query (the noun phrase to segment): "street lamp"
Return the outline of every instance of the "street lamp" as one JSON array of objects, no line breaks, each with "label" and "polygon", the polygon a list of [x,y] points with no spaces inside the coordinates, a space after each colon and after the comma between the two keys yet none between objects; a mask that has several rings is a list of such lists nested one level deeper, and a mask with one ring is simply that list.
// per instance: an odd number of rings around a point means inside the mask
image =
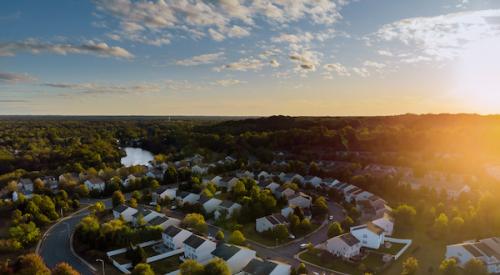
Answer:
[{"label": "street lamp", "polygon": [[101,262],[102,266],[102,275],[105,275],[104,262],[104,260],[100,259],[96,259],[96,262]]}]

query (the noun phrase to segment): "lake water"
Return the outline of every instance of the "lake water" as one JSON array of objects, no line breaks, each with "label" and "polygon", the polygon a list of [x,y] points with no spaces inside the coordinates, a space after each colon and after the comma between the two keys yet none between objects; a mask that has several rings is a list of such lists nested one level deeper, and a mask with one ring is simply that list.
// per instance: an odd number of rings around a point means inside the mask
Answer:
[{"label": "lake water", "polygon": [[152,153],[146,150],[144,150],[140,148],[129,147],[125,147],[124,149],[126,153],[126,156],[121,159],[121,164],[124,166],[129,167],[135,165],[149,165],[149,162],[153,160],[154,157]]}]

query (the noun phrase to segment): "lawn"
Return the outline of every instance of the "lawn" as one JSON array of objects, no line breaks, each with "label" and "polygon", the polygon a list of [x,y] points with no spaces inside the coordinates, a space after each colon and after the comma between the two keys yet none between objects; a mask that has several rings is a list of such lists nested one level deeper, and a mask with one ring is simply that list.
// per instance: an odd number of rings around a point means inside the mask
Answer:
[{"label": "lawn", "polygon": [[[287,243],[294,240],[288,239],[281,241],[268,237],[263,234],[260,233],[255,230],[255,225],[254,223],[250,223],[243,226],[242,231],[246,238],[250,240],[254,241],[267,246],[274,246]],[[296,235],[296,238],[299,238],[310,233],[311,232],[317,229],[320,225],[316,224],[312,224],[311,229],[311,231],[310,231],[305,234]]]},{"label": "lawn", "polygon": [[355,275],[365,273],[361,270],[372,271],[376,271],[383,267],[384,264],[382,260],[382,256],[379,254],[370,253],[369,255],[358,264],[351,263],[344,260],[340,258],[332,257],[331,254],[326,254],[325,251],[318,249],[313,249],[300,255],[300,259],[329,269]]},{"label": "lawn", "polygon": [[393,243],[391,241],[391,247],[389,248],[387,248],[383,246],[380,248],[376,250],[372,250],[375,252],[382,253],[386,254],[395,255],[405,246],[405,244]]},{"label": "lawn", "polygon": [[177,270],[182,262],[179,259],[179,255],[175,255],[173,256],[168,258],[162,259],[162,260],[150,263],[150,265],[157,275],[158,274],[164,274]]},{"label": "lawn", "polygon": [[416,274],[421,275],[432,273],[436,273],[441,262],[444,258],[446,246],[447,245],[446,241],[441,239],[437,240],[429,237],[426,232],[428,228],[424,223],[417,224],[412,232],[400,234],[396,233],[396,238],[412,239],[414,244],[394,263],[384,272],[384,274],[393,275],[397,275],[401,274],[402,266],[402,262],[409,256],[415,257],[419,263],[419,269]]}]

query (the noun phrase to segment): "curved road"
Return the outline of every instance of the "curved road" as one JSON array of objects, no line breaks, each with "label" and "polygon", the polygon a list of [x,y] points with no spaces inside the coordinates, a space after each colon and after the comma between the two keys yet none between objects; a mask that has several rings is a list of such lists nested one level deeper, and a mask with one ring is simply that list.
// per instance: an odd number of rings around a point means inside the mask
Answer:
[{"label": "curved road", "polygon": [[41,242],[40,248],[38,252],[40,256],[44,259],[48,267],[52,268],[60,262],[66,262],[72,266],[83,275],[92,275],[96,273],[85,264],[75,255],[71,249],[70,242],[71,235],[75,228],[82,218],[90,213],[86,210],[85,210],[77,214],[59,222],[56,224],[46,232]]}]

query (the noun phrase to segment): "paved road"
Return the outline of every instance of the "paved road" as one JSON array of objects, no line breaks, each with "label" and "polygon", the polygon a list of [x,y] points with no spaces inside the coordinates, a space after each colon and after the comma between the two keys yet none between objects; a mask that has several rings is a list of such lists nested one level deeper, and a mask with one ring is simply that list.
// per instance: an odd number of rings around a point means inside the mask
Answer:
[{"label": "paved road", "polygon": [[[49,267],[52,268],[60,262],[66,262],[73,266],[75,269],[83,275],[90,275],[95,274],[88,265],[84,264],[73,252],[70,245],[70,238],[72,233],[75,229],[80,220],[89,214],[89,211],[85,209],[72,216],[57,223],[44,234],[38,253],[44,260]],[[104,200],[98,199],[81,199],[82,206],[86,204],[89,205],[102,200],[105,204],[106,208],[111,208],[111,200],[109,199]]]},{"label": "paved road", "polygon": [[51,268],[61,262],[67,262],[83,275],[91,275],[95,273],[77,257],[73,253],[70,248],[70,236],[76,226],[82,218],[89,214],[89,212],[85,210],[80,213],[58,223],[45,234],[40,247],[39,253],[45,261],[47,265]]}]

